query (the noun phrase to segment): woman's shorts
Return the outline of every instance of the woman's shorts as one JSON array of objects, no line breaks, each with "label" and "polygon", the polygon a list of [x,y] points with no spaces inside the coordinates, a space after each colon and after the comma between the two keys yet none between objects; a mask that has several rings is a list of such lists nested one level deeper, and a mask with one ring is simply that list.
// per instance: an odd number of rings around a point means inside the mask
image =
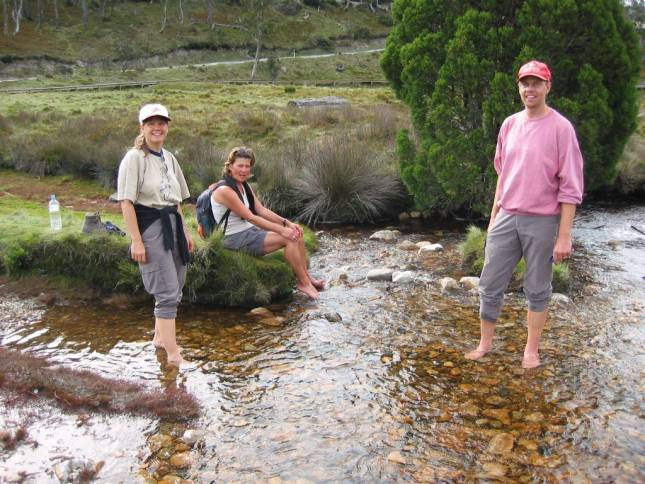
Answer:
[{"label": "woman's shorts", "polygon": [[264,255],[264,241],[268,232],[256,227],[252,227],[240,232],[225,236],[223,243],[224,247],[231,250],[242,250],[254,256],[260,256]]}]

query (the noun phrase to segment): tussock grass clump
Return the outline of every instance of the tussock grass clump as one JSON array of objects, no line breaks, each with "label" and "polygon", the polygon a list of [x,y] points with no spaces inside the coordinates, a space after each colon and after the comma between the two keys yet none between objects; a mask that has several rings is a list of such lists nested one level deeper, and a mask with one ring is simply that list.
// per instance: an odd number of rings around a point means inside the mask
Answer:
[{"label": "tussock grass clump", "polygon": [[258,166],[258,183],[263,199],[273,209],[309,224],[324,222],[369,223],[391,217],[399,212],[405,200],[405,190],[386,155],[371,143],[360,141],[347,134],[338,134],[307,142],[294,141],[273,156],[263,157]]},{"label": "tussock grass clump", "polygon": [[[472,225],[468,227],[465,240],[460,245],[463,266],[465,270],[471,274],[480,274],[484,264],[484,256],[486,237],[486,231],[478,227]],[[568,292],[570,284],[570,269],[567,263],[553,264],[553,277],[552,284],[554,292],[564,293]],[[516,288],[521,287],[525,269],[525,264],[524,259],[521,259],[514,270],[511,285]]]},{"label": "tussock grass clump", "polygon": [[397,175],[385,169],[387,163],[382,160],[381,155],[367,143],[359,143],[351,136],[334,136],[317,143],[309,145],[307,161],[300,174],[293,181],[293,189],[301,207],[297,217],[309,224],[325,221],[360,223],[377,221],[398,212],[404,199],[405,192]]},{"label": "tussock grass clump", "polygon": [[67,407],[76,408],[82,407],[112,413],[128,413],[140,415],[154,415],[159,417],[180,420],[197,417],[200,411],[199,404],[193,396],[180,389],[150,390],[137,383],[107,378],[88,371],[51,366],[46,359],[29,356],[0,347],[0,372],[3,376],[0,386],[32,398],[36,390],[40,396],[55,399]]}]

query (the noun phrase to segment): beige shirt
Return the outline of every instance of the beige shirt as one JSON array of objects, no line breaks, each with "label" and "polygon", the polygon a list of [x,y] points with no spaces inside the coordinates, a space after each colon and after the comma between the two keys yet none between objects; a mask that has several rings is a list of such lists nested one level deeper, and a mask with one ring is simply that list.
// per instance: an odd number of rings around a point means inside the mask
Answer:
[{"label": "beige shirt", "polygon": [[177,205],[190,196],[188,188],[182,171],[174,155],[162,148],[163,159],[142,150],[132,149],[128,151],[121,162],[118,173],[117,196],[118,200],[129,200],[133,203],[159,209],[172,205]]}]

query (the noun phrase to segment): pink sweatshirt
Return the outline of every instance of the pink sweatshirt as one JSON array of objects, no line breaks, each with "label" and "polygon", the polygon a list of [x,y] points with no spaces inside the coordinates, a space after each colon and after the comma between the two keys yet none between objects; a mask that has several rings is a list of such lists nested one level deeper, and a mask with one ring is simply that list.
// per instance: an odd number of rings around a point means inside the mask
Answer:
[{"label": "pink sweatshirt", "polygon": [[522,111],[508,117],[503,123],[499,132],[494,164],[499,177],[498,205],[505,211],[516,214],[545,215],[560,214],[560,203],[581,204],[583,189],[583,161],[574,128],[568,120],[554,109],[550,108],[549,113],[537,119],[531,119]]}]

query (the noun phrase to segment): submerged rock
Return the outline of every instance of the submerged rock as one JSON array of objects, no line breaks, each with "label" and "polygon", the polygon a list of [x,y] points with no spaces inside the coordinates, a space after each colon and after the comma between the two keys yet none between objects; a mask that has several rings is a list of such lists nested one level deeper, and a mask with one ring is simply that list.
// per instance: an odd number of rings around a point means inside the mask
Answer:
[{"label": "submerged rock", "polygon": [[494,436],[489,443],[488,452],[494,454],[503,454],[511,452],[514,446],[515,438],[512,434],[508,433],[501,433]]},{"label": "submerged rock", "polygon": [[379,269],[373,269],[368,272],[366,276],[368,280],[373,281],[391,281],[394,270],[386,268],[381,268]]},{"label": "submerged rock", "polygon": [[399,244],[398,247],[401,250],[410,251],[414,251],[418,249],[417,245],[411,241],[409,240],[405,240]]},{"label": "submerged rock", "polygon": [[204,438],[205,434],[203,431],[194,429],[187,429],[182,436],[182,441],[189,445],[193,445]]},{"label": "submerged rock", "polygon": [[427,255],[427,254],[436,252],[443,251],[443,247],[441,244],[435,243],[436,244],[429,243],[431,244],[424,245],[419,248],[419,253],[418,251],[419,256]]},{"label": "submerged rock", "polygon": [[249,311],[249,315],[261,318],[269,318],[274,316],[272,312],[268,309],[264,307],[258,307]]},{"label": "submerged rock", "polygon": [[277,327],[279,327],[283,325],[285,321],[285,317],[281,317],[277,316],[279,317],[273,317],[265,318],[260,320],[260,323],[266,326]]},{"label": "submerged rock", "polygon": [[488,462],[489,463],[484,463],[483,468],[487,476],[494,477],[504,477],[508,471],[508,467],[500,463]]},{"label": "submerged rock", "polygon": [[368,238],[371,240],[376,240],[388,242],[394,241],[401,233],[397,230],[382,230],[374,233]]}]

